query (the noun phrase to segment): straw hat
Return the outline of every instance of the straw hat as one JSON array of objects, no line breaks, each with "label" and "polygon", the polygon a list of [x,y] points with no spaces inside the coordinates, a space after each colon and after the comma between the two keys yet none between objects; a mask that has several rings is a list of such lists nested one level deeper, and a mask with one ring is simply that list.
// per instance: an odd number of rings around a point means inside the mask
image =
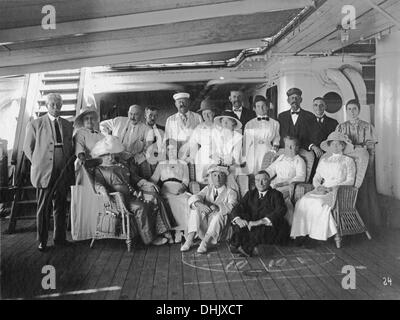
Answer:
[{"label": "straw hat", "polygon": [[229,171],[227,167],[223,166],[215,165],[216,164],[212,165],[208,168],[207,173],[209,175],[214,172],[219,172],[223,173],[227,175],[229,175]]},{"label": "straw hat", "polygon": [[106,154],[115,154],[123,152],[125,150],[124,147],[118,138],[114,136],[108,135],[105,138],[97,142],[93,148],[91,152],[92,157],[95,158],[99,157]]},{"label": "straw hat", "polygon": [[83,119],[85,115],[92,113],[95,115],[95,119],[96,123],[98,120],[98,116],[97,109],[93,106],[88,106],[86,107],[85,107],[80,110],[80,114],[76,117],[74,124],[75,128],[79,128],[83,127]]},{"label": "straw hat", "polygon": [[331,141],[341,141],[346,143],[346,146],[344,152],[345,153],[349,152],[354,149],[354,147],[349,138],[345,134],[338,132],[332,132],[325,141],[322,142],[320,146],[322,150],[328,152],[329,150],[328,142]]},{"label": "straw hat", "polygon": [[229,110],[224,110],[220,116],[215,117],[214,122],[215,123],[220,126],[221,126],[221,120],[224,118],[229,118],[235,121],[236,123],[236,129],[238,130],[242,128],[242,125],[237,116],[233,111]]}]

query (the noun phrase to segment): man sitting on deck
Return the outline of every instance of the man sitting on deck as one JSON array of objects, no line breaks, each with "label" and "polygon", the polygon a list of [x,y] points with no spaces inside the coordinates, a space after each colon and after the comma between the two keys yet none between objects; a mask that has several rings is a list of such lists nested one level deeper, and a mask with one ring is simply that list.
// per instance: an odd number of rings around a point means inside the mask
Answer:
[{"label": "man sitting on deck", "polygon": [[259,255],[257,245],[264,243],[268,244],[283,243],[289,238],[289,226],[284,217],[287,211],[287,208],[282,193],[270,187],[270,175],[265,171],[259,171],[255,177],[255,181],[256,189],[248,191],[240,202],[232,211],[232,216],[233,234],[230,243],[230,248],[232,253],[241,253],[246,256]]},{"label": "man sitting on deck", "polygon": [[207,186],[196,195],[191,196],[188,201],[190,209],[188,220],[188,227],[186,241],[180,251],[187,251],[191,248],[196,233],[202,240],[197,252],[200,253],[206,253],[209,245],[217,243],[228,221],[230,212],[237,203],[238,195],[234,190],[226,186],[227,177],[229,173],[227,168],[221,166],[213,165],[208,169],[209,181],[209,185]]}]

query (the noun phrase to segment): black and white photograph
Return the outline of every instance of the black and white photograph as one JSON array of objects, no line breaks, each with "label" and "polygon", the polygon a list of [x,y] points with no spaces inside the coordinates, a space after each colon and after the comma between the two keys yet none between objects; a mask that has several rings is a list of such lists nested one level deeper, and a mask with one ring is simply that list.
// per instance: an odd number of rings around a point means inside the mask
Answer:
[{"label": "black and white photograph", "polygon": [[400,300],[400,0],[0,0],[0,300],[133,300],[138,313],[147,301],[146,313],[153,318],[210,318],[226,316],[235,320],[257,310],[265,310],[267,300]]}]

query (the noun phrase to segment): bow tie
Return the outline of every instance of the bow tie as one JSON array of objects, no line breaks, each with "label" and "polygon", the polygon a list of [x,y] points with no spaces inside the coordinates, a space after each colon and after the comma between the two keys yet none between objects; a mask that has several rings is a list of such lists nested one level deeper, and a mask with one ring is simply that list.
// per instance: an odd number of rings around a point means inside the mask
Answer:
[{"label": "bow tie", "polygon": [[268,116],[265,116],[261,117],[257,117],[257,120],[260,121],[264,120],[269,121],[269,117]]},{"label": "bow tie", "polygon": [[291,111],[291,114],[294,115],[294,114],[299,115],[300,113],[300,111]]}]

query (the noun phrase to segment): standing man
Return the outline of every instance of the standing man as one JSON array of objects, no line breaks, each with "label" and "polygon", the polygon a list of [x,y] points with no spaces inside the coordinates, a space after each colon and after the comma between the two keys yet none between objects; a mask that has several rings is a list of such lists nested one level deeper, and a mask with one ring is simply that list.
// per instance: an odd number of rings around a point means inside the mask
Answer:
[{"label": "standing man", "polygon": [[39,245],[38,246],[39,251],[45,251],[47,246],[49,224],[51,210],[53,210],[54,220],[54,233],[53,237],[55,246],[63,246],[71,244],[66,239],[66,218],[67,196],[68,187],[74,176],[73,169],[69,165],[71,157],[74,155],[74,151],[72,139],[73,127],[72,123],[60,117],[60,113],[62,106],[62,97],[58,94],[52,93],[47,96],[46,106],[49,113],[32,121],[27,124],[26,135],[23,148],[25,154],[31,163],[31,183],[37,190],[37,229]]},{"label": "standing man", "polygon": [[189,111],[190,97],[189,93],[181,92],[173,95],[173,99],[175,100],[175,105],[178,111],[176,114],[172,115],[168,118],[166,122],[165,133],[165,141],[172,140],[173,141],[177,141],[177,151],[179,155],[184,155],[189,147],[188,142],[194,129],[202,122],[201,116],[197,113]]},{"label": "standing man", "polygon": [[292,88],[287,91],[287,101],[292,108],[279,114],[278,119],[280,126],[280,133],[281,141],[280,146],[283,147],[284,143],[283,138],[287,136],[291,136],[297,138],[300,143],[300,148],[311,151],[313,134],[313,125],[315,116],[312,113],[301,108],[302,96],[302,91],[297,88]]},{"label": "standing man", "polygon": [[248,191],[241,201],[232,211],[232,216],[233,234],[230,243],[230,248],[232,253],[241,253],[247,256],[259,255],[257,246],[261,244],[284,244],[289,237],[290,228],[287,222],[284,218],[287,210],[282,193],[270,187],[270,179],[269,174],[265,171],[259,171],[255,177],[255,181],[256,189]]},{"label": "standing man", "polygon": [[313,100],[313,109],[315,115],[313,125],[314,129],[313,130],[313,136],[311,148],[314,152],[317,158],[320,158],[324,153],[320,147],[321,142],[326,140],[330,133],[334,132],[339,123],[334,119],[329,117],[325,114],[327,106],[326,102],[323,97],[318,97]]},{"label": "standing man", "polygon": [[159,161],[165,160],[165,148],[164,143],[165,127],[157,124],[158,112],[158,108],[149,106],[145,108],[145,123],[148,127],[147,136],[146,140],[151,141],[151,145],[147,149],[146,158],[152,167],[152,172],[154,171],[156,166]]},{"label": "standing man", "polygon": [[240,90],[234,89],[230,91],[229,101],[231,102],[232,108],[231,110],[235,113],[242,124],[243,129],[249,120],[256,118],[256,113],[252,110],[245,108],[243,102],[243,92]]},{"label": "standing man", "polygon": [[141,121],[143,116],[143,110],[141,106],[137,105],[131,105],[128,112],[128,117],[117,117],[113,119],[102,121],[100,124],[100,129],[103,134],[108,135],[110,134],[119,138],[124,147],[126,152],[123,157],[128,163],[132,161],[137,165],[141,167],[146,159],[145,153],[147,148],[149,147],[154,139],[153,135],[148,133],[148,126]]},{"label": "standing man", "polygon": [[257,117],[249,121],[246,125],[244,130],[245,150],[244,148],[247,166],[249,174],[255,174],[262,169],[261,166],[266,153],[272,150],[278,151],[280,142],[279,127],[280,127],[279,122],[269,117],[268,113],[271,102],[261,95],[257,95],[254,100],[253,107],[257,116]]}]

